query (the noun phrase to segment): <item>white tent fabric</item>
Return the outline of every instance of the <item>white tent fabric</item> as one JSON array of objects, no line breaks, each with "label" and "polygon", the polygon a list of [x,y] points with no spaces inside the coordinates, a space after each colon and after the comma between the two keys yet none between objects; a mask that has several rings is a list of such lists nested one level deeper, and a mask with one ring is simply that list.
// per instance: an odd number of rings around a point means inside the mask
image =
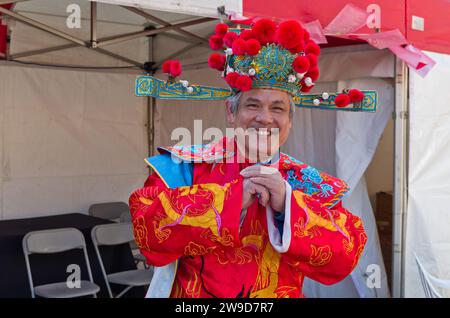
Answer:
[{"label": "white tent fabric", "polygon": [[[340,81],[338,86],[345,87],[357,87],[363,89],[371,88],[377,90],[381,96],[379,112],[374,114],[334,113],[323,116],[312,114],[312,110],[304,110],[296,113],[295,136],[303,135],[300,139],[289,140],[288,151],[298,158],[304,161],[339,177],[347,181],[352,190],[344,201],[344,206],[356,215],[360,216],[363,220],[368,238],[365,250],[357,267],[352,274],[352,279],[346,279],[340,283],[332,286],[325,286],[309,280],[305,281],[305,295],[309,297],[389,297],[386,274],[379,244],[377,229],[364,178],[364,173],[372,158],[380,137],[393,110],[393,86],[391,80],[369,78],[356,80],[344,83]],[[370,264],[376,264],[380,266],[380,288],[369,288],[366,283],[368,275],[367,269]],[[331,155],[330,149],[334,149],[336,156]],[[321,159],[310,161],[312,157]],[[315,145],[312,150],[308,145]],[[310,118],[314,118],[312,125]],[[300,143],[306,140],[305,144]]]},{"label": "white tent fabric", "polygon": [[[19,59],[22,61],[30,61],[38,63],[93,66],[100,67],[106,67],[129,66],[129,64],[86,48],[78,46],[73,48],[61,50],[35,55]],[[9,26],[12,30],[11,35],[11,44],[10,49],[12,55],[16,54],[61,45],[66,45],[68,41],[19,22],[16,22]],[[43,13],[31,11],[34,8],[27,8],[27,2],[17,5],[19,10],[22,7],[25,11],[15,10],[32,19],[43,22],[52,27],[84,40],[88,40],[90,36],[90,19],[81,19],[81,28],[68,29],[66,25],[67,15],[64,11],[57,11],[58,15],[48,15]],[[112,52],[142,63],[148,60],[148,38],[142,37],[136,39],[107,46],[106,49]],[[107,21],[98,21],[98,38],[124,33],[140,31],[143,29],[142,25],[129,23],[115,23]],[[82,11],[82,17],[87,16],[88,11]],[[139,20],[136,22],[144,22]]]},{"label": "white tent fabric", "polygon": [[[27,17],[46,24],[54,28],[85,41],[90,41],[90,11],[89,2],[78,0],[60,0],[56,2],[52,0],[41,0],[20,2],[15,6],[15,11]],[[117,67],[130,66],[129,64],[87,48],[78,46],[72,48],[23,57],[20,61],[31,61],[37,63],[72,65],[80,65],[102,67]],[[141,31],[151,22],[140,16],[121,7],[99,3],[97,11],[97,38],[100,39],[111,36]],[[49,48],[70,43],[66,40],[19,22],[12,21],[8,22],[11,30],[11,39],[10,52],[13,56],[20,53]],[[107,45],[103,49],[133,60],[143,64],[150,60],[149,53],[149,37],[140,37],[134,39]],[[153,61],[159,62],[165,60],[168,55],[181,50],[192,43],[168,37],[163,33],[154,37],[153,52]],[[177,23],[199,18],[195,16],[180,14],[177,10],[173,12],[145,11],[170,23]],[[68,16],[66,9],[69,4],[76,4],[80,6],[81,14],[81,23],[80,28],[68,28],[66,24]],[[189,57],[189,64],[199,62],[198,56],[205,65],[207,60],[203,57],[211,51],[205,46],[200,46],[186,51],[180,58],[184,60]],[[206,39],[214,28],[215,20],[190,26],[183,29]],[[174,31],[169,31],[173,36],[178,34]]]},{"label": "white tent fabric", "polygon": [[[444,279],[450,279],[450,232],[448,228],[450,223],[450,214],[448,210],[450,191],[450,170],[448,166],[450,155],[450,109],[448,105],[450,98],[450,92],[448,88],[448,79],[450,75],[450,56],[442,54],[427,52],[437,63],[437,67],[433,68],[425,79],[410,71],[410,138],[409,149],[410,153],[408,190],[408,206],[406,216],[405,257],[404,262],[404,297],[423,297],[424,293],[420,281],[418,270],[414,258],[415,252],[427,270],[435,276]],[[450,297],[448,290],[445,296]]]},{"label": "white tent fabric", "polygon": [[[389,297],[389,292],[387,288],[387,278],[382,259],[375,219],[369,199],[363,174],[372,159],[382,133],[393,111],[394,101],[394,88],[392,79],[362,79],[345,83],[340,82],[340,87],[359,87],[363,89],[375,88],[379,94],[379,111],[375,114],[357,114],[353,116],[347,113],[338,113],[336,153],[337,176],[346,180],[353,190],[344,202],[344,206],[362,218],[368,237],[367,246],[357,267],[352,275],[352,277],[361,297]],[[370,288],[366,283],[367,278],[371,273],[368,269],[372,263],[380,266],[379,288]]]},{"label": "white tent fabric", "polygon": [[[339,177],[347,181],[352,190],[344,201],[344,206],[357,215],[362,217],[368,237],[368,241],[362,257],[351,277],[333,286],[326,286],[309,280],[305,280],[305,295],[309,297],[389,297],[386,274],[379,244],[377,229],[364,178],[364,173],[372,158],[380,137],[393,110],[394,97],[392,79],[378,79],[380,69],[393,71],[394,59],[387,52],[370,62],[358,66],[358,75],[364,74],[367,78],[361,78],[350,81],[342,81],[322,83],[315,88],[315,92],[337,90],[347,87],[356,87],[362,89],[374,89],[378,91],[380,96],[379,112],[373,114],[315,111],[303,109],[296,112],[293,132],[286,145],[286,151],[305,162]],[[355,57],[359,55],[367,55],[368,52],[350,53],[343,52],[326,55],[321,59],[328,64],[332,58],[336,64],[329,63],[326,69],[327,79],[338,79],[342,77],[339,70],[354,65]],[[368,276],[367,269],[370,264],[379,264],[380,281],[379,288],[369,288],[366,282]],[[380,64],[391,63],[391,67],[385,68],[380,68]],[[384,77],[392,77],[392,73],[383,73]],[[320,67],[323,73],[323,63]]]},{"label": "white tent fabric", "polygon": [[[74,212],[86,212],[91,203],[121,200],[127,202],[130,192],[142,185],[149,171],[143,159],[148,155],[147,118],[147,99],[134,96],[134,81],[141,72],[130,70],[111,71],[25,66],[6,62],[0,65],[0,78],[9,80],[0,82],[0,135],[1,166],[0,171],[0,219],[22,218]],[[14,9],[21,14],[88,41],[90,35],[89,20],[89,3],[84,1],[61,0],[56,3],[50,0],[19,2]],[[82,47],[68,49],[30,56],[19,60],[36,63],[69,65],[84,65],[98,67],[122,67],[128,64]],[[143,30],[145,19],[123,8],[101,4],[98,9],[97,36],[102,37]],[[19,22],[8,21],[12,31],[10,51],[15,54],[69,43],[67,41]],[[107,50],[143,63],[149,60],[149,38],[144,37],[107,46]],[[158,61],[185,46],[186,42],[169,39],[161,35],[155,39],[154,59]],[[81,8],[81,29],[67,29],[67,4],[78,3]],[[192,17],[175,13],[157,12],[157,16],[170,22],[183,21]],[[196,48],[183,56],[190,57],[189,63],[196,63],[201,52],[209,51],[204,48]],[[209,29],[203,24],[185,29],[205,36]]]},{"label": "white tent fabric", "polygon": [[0,218],[9,219],[78,212],[87,212],[89,205],[98,202],[128,200],[129,193],[134,189],[141,186],[148,172],[143,161],[147,151],[146,100],[134,96],[133,89],[135,74],[114,73],[18,66],[0,65],[0,78],[9,80],[0,80],[0,151],[1,155],[0,178]]},{"label": "white tent fabric", "polygon": [[201,16],[206,16],[217,17],[218,15],[217,8],[221,6],[225,6],[227,11],[231,11],[242,15],[242,0],[168,0],[164,1],[152,0],[94,0],[94,1],[112,4],[131,6],[140,8],[164,11],[172,12],[176,12]]}]

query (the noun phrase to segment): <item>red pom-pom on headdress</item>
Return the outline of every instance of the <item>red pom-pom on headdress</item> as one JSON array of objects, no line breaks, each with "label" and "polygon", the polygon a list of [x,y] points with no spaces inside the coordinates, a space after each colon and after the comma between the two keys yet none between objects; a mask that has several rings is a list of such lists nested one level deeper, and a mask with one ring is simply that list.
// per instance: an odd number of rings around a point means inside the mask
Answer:
[{"label": "red pom-pom on headdress", "polygon": [[334,101],[337,107],[344,107],[350,104],[350,97],[346,94],[341,94],[337,95]]},{"label": "red pom-pom on headdress", "polygon": [[287,21],[281,22],[276,32],[275,38],[278,43],[282,46],[287,49],[291,49],[296,47],[300,45],[304,40],[304,31],[300,23],[294,20],[289,20]]},{"label": "red pom-pom on headdress", "polygon": [[261,49],[261,45],[258,40],[254,39],[250,39],[246,41],[246,50],[247,54],[252,56],[257,55],[260,49]]},{"label": "red pom-pom on headdress", "polygon": [[246,75],[240,75],[236,78],[235,83],[235,87],[239,90],[243,92],[250,90],[252,87],[252,81],[250,77]]},{"label": "red pom-pom on headdress", "polygon": [[309,59],[310,65],[310,67],[314,67],[318,65],[318,59],[317,55],[312,54],[308,54],[305,56]]},{"label": "red pom-pom on headdress", "polygon": [[309,32],[305,29],[304,30],[304,41],[307,42],[310,40],[310,36]]},{"label": "red pom-pom on headdress", "polygon": [[170,75],[174,77],[181,75],[182,71],[182,67],[180,61],[176,60],[172,60],[170,64]]},{"label": "red pom-pom on headdress", "polygon": [[304,41],[302,40],[300,44],[297,46],[289,49],[289,51],[293,54],[299,53],[304,51]]},{"label": "red pom-pom on headdress", "polygon": [[220,23],[216,25],[215,30],[215,34],[220,37],[223,38],[228,31],[228,25],[224,23]]},{"label": "red pom-pom on headdress", "polygon": [[165,73],[170,73],[171,60],[166,60],[168,61],[164,61],[162,65],[162,71]]},{"label": "red pom-pom on headdress", "polygon": [[224,37],[223,40],[223,41],[227,47],[231,48],[233,43],[238,37],[238,35],[234,32],[227,32]]},{"label": "red pom-pom on headdress", "polygon": [[227,58],[223,55],[216,53],[214,53],[210,55],[208,61],[208,65],[212,68],[217,70],[222,71],[224,70],[224,66],[226,59]]},{"label": "red pom-pom on headdress", "polygon": [[310,77],[314,83],[315,82],[318,80],[320,74],[319,69],[318,67],[313,67],[312,69],[311,67],[305,75],[305,77]]},{"label": "red pom-pom on headdress", "polygon": [[243,29],[245,30],[242,30],[239,36],[241,39],[245,40],[254,39],[255,37],[255,35],[254,35],[252,30],[248,29]]},{"label": "red pom-pom on headdress", "polygon": [[223,40],[220,36],[216,35],[211,35],[209,39],[209,45],[212,50],[218,50],[222,48],[223,46]]},{"label": "red pom-pom on headdress", "polygon": [[312,41],[310,41],[306,43],[305,49],[305,53],[308,54],[310,53],[316,55],[316,56],[320,55],[321,50],[320,49],[319,45]]},{"label": "red pom-pom on headdress", "polygon": [[352,103],[357,103],[361,102],[364,98],[365,95],[360,90],[356,89],[351,89],[350,91],[349,89],[348,95]]},{"label": "red pom-pom on headdress", "polygon": [[228,83],[230,87],[234,88],[235,86],[236,79],[239,77],[239,74],[235,72],[230,72],[232,73],[228,73],[225,78],[226,82]]},{"label": "red pom-pom on headdress", "polygon": [[301,82],[302,87],[301,88],[301,92],[307,93],[311,91],[314,86],[315,85],[307,86],[304,81],[303,79]]},{"label": "red pom-pom on headdress", "polygon": [[295,72],[300,73],[306,73],[310,67],[310,63],[308,58],[304,56],[297,56],[293,62],[293,68]]},{"label": "red pom-pom on headdress", "polygon": [[232,46],[233,54],[236,55],[243,55],[245,54],[247,50],[246,45],[246,41],[242,39],[239,38],[234,41]]},{"label": "red pom-pom on headdress", "polygon": [[273,21],[269,19],[262,19],[255,22],[255,23],[252,28],[253,33],[256,39],[263,45],[274,41],[275,34],[277,27],[277,26],[274,21]]}]

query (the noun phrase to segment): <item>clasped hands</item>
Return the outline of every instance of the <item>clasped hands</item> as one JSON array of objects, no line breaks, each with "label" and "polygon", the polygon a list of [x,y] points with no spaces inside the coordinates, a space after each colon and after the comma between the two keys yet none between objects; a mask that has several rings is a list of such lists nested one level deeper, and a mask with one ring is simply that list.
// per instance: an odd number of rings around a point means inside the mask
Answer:
[{"label": "clasped hands", "polygon": [[253,203],[255,199],[258,199],[260,204],[265,207],[270,206],[274,211],[282,213],[284,212],[286,189],[285,182],[280,172],[275,168],[258,165],[253,165],[244,169],[239,173],[244,177],[243,184],[242,209],[246,209]]}]

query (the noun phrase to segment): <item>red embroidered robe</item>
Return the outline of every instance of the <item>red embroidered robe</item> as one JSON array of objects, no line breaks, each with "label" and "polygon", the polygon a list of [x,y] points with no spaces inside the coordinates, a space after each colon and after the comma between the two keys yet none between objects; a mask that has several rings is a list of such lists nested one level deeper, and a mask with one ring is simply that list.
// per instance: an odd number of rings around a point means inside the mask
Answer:
[{"label": "red embroidered robe", "polygon": [[339,282],[353,271],[361,255],[367,238],[361,220],[342,207],[340,201],[349,188],[342,180],[330,176],[281,153],[278,163],[278,169],[287,182],[286,210],[282,224],[274,218],[274,212],[260,205],[257,200],[246,211],[241,211],[242,197],[242,179],[239,172],[249,164],[227,163],[194,163],[192,185],[169,189],[162,178],[155,173],[149,177],[144,187],[133,192],[130,198],[130,205],[136,242],[151,265],[162,266],[178,260],[178,265],[170,297],[303,297],[302,288],[304,276],[328,285]]}]

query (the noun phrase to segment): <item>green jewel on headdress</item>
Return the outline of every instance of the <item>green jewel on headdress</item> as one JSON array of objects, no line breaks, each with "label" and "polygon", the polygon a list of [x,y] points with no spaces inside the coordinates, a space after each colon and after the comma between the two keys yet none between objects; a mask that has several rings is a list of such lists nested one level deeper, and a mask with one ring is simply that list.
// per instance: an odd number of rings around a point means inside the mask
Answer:
[{"label": "green jewel on headdress", "polygon": [[[294,74],[292,64],[294,57],[289,51],[275,44],[270,44],[262,47],[256,56],[238,56],[230,55],[227,61],[229,66],[236,72],[243,74],[254,74],[252,80],[252,88],[263,88],[278,89],[294,95],[300,90],[298,84],[300,81]],[[238,91],[238,88],[233,88],[234,92]],[[290,80],[289,75],[292,75]]]}]

